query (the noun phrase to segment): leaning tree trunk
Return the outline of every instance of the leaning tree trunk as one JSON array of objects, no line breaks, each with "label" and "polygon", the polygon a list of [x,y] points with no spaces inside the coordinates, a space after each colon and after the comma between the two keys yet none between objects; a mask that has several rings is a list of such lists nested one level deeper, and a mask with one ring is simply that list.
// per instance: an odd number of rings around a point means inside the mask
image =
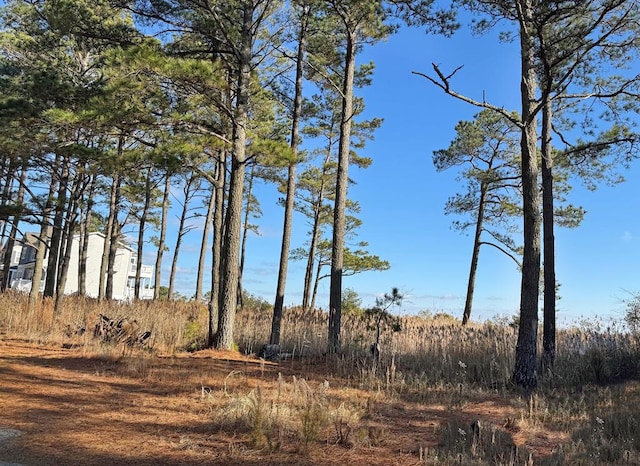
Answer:
[{"label": "leaning tree trunk", "polygon": [[316,203],[313,207],[314,216],[311,234],[311,238],[304,279],[303,300],[303,308],[305,311],[309,309],[314,309],[314,303],[311,303],[312,283],[314,270],[315,256],[316,251],[321,232],[321,227],[322,205],[324,200],[325,188],[325,180],[329,161],[331,157],[331,146],[329,146],[323,168],[321,182],[318,192]]},{"label": "leaning tree trunk", "polygon": [[531,0],[518,0],[517,5],[520,24],[520,35],[522,70],[521,92],[522,104],[522,119],[523,125],[521,146],[522,156],[523,219],[524,239],[519,330],[516,348],[513,376],[514,383],[526,389],[534,389],[537,385],[536,363],[537,351],[538,306],[540,269],[540,219],[537,150],[537,133],[535,107],[536,103],[536,80],[533,32],[533,22]]},{"label": "leaning tree trunk", "polygon": [[328,353],[336,353],[340,347],[341,319],[342,280],[344,256],[344,247],[346,227],[346,203],[348,183],[348,171],[352,120],[353,116],[353,100],[356,48],[356,31],[348,30],[347,35],[344,79],[342,89],[342,105],[340,129],[340,138],[338,154],[337,180],[336,184],[332,249],[329,314],[328,337]]},{"label": "leaning tree trunk", "polygon": [[33,306],[37,300],[40,292],[40,283],[42,279],[44,260],[46,255],[48,244],[47,246],[48,239],[51,234],[51,225],[49,224],[54,206],[54,194],[57,189],[57,184],[54,177],[52,176],[47,199],[42,214],[42,220],[40,228],[40,233],[37,239],[38,243],[37,248],[32,279],[32,284],[29,297],[29,308],[33,310]]},{"label": "leaning tree trunk", "polygon": [[543,108],[542,131],[542,162],[541,166],[542,180],[544,262],[543,271],[544,275],[543,308],[543,347],[542,368],[548,368],[554,364],[556,349],[556,292],[555,259],[554,216],[553,179],[553,157],[551,145],[551,120],[552,116],[551,101],[547,99]]},{"label": "leaning tree trunk", "polygon": [[470,318],[475,287],[476,274],[478,265],[482,231],[484,218],[485,205],[487,192],[487,183],[482,181],[481,185],[479,203],[475,229],[473,251],[469,275],[467,291],[465,305],[462,322],[463,326],[467,324]]},{"label": "leaning tree trunk", "polygon": [[280,344],[281,324],[283,316],[284,299],[286,288],[286,283],[293,217],[295,202],[296,173],[299,139],[299,129],[302,110],[302,94],[304,61],[306,37],[308,18],[308,10],[303,8],[298,39],[298,48],[296,62],[296,72],[291,137],[290,145],[292,152],[293,161],[288,168],[288,173],[282,238],[277,287],[274,305],[270,338],[270,344]]},{"label": "leaning tree trunk", "polygon": [[322,261],[319,259],[317,266],[315,277],[310,304],[310,309],[314,311],[315,307],[316,299],[319,287],[319,283],[321,279],[326,277],[326,275],[323,277],[320,275],[323,265]]},{"label": "leaning tree trunk", "polygon": [[194,189],[198,189],[199,184],[196,179],[195,175],[192,173],[186,181],[184,188],[184,199],[181,212],[172,262],[170,274],[168,293],[168,299],[172,300],[174,296],[175,282],[178,264],[178,260],[182,242],[183,239],[190,229],[185,226],[189,210],[189,204],[193,196]]},{"label": "leaning tree trunk", "polygon": [[157,252],[154,275],[154,300],[159,299],[160,295],[161,274],[162,264],[166,241],[167,220],[169,208],[169,197],[171,185],[171,174],[167,171],[163,196],[160,231],[160,235],[157,247]]},{"label": "leaning tree trunk", "polygon": [[206,213],[200,251],[199,255],[195,294],[194,298],[196,302],[200,302],[203,297],[203,280],[205,267],[206,253],[208,245],[208,239],[212,223],[215,206],[216,197],[215,192],[215,187],[212,186]]}]

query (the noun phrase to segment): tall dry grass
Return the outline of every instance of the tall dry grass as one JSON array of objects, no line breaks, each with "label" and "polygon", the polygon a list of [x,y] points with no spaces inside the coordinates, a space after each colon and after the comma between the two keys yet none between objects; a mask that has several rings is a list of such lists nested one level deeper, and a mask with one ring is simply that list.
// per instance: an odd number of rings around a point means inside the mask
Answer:
[{"label": "tall dry grass", "polygon": [[[329,367],[334,373],[367,387],[384,385],[399,390],[414,391],[421,387],[443,386],[459,389],[471,386],[493,390],[507,387],[513,366],[516,330],[506,322],[497,321],[463,327],[454,318],[400,317],[401,332],[383,328],[381,343],[382,350],[379,362],[375,363],[368,349],[375,340],[375,325],[369,316],[345,315],[342,324],[342,351]],[[0,328],[4,334],[34,341],[93,345],[93,329],[101,313],[115,319],[124,316],[137,321],[141,329],[153,332],[148,346],[163,354],[201,348],[206,340],[208,314],[205,303],[177,301],[144,301],[125,303],[77,297],[62,297],[56,313],[52,300],[41,300],[29,307],[26,294],[7,292],[0,295]],[[596,323],[558,332],[558,354],[553,372],[541,374],[542,382],[553,388],[578,386],[593,383],[598,384],[635,377],[640,373],[640,346],[636,335],[614,326],[601,328]],[[327,316],[322,311],[305,312],[300,308],[285,309],[282,325],[282,350],[293,358],[322,356],[326,350]],[[269,310],[257,311],[242,308],[237,314],[235,337],[239,350],[247,354],[256,353],[270,339],[271,315]]]},{"label": "tall dry grass", "polygon": [[[368,351],[375,338],[375,326],[370,317],[347,315],[342,322],[342,352],[338,355],[326,356],[327,315],[319,311],[305,312],[298,308],[286,309],[282,325],[282,350],[291,358],[312,364],[324,361],[329,381],[332,374],[386,399],[439,403],[456,413],[475,397],[490,393],[505,393],[520,415],[508,422],[523,429],[565,431],[570,439],[538,464],[592,464],[594,458],[607,464],[629,463],[640,464],[640,384],[615,384],[640,376],[640,335],[621,327],[591,323],[557,331],[557,359],[552,370],[540,373],[540,389],[528,399],[509,389],[517,334],[513,324],[503,320],[463,327],[453,318],[400,317],[401,332],[383,328],[379,361]],[[26,295],[8,292],[0,295],[0,335],[45,343],[82,346],[89,352],[110,350],[92,335],[100,313],[113,318],[127,317],[153,333],[148,345],[153,352],[167,354],[200,348],[206,340],[208,314],[205,304],[192,302],[138,302],[128,304],[65,296],[55,312],[52,300],[42,300],[29,307]],[[254,446],[276,449],[286,440],[309,444],[326,437],[345,445],[375,445],[377,437],[360,420],[364,410],[356,401],[345,403],[341,396],[326,397],[326,385],[318,386],[294,379],[291,385],[281,380],[275,390],[232,393],[226,405],[215,408],[215,418],[249,433]],[[514,449],[509,433],[490,425],[481,431],[454,420],[440,427],[441,442],[436,449],[420,450],[420,464],[531,464],[528,451]],[[235,338],[240,352],[255,353],[268,341],[271,323],[271,311],[242,309],[237,314]],[[151,371],[147,356],[127,359],[132,376],[147,377]]]}]

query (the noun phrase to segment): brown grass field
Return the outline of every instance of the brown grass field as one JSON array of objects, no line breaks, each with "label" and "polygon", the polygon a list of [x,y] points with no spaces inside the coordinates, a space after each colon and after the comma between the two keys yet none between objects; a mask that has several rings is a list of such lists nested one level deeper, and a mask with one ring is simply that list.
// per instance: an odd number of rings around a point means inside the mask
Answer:
[{"label": "brown grass field", "polygon": [[[638,361],[634,340],[612,329],[566,332],[559,336],[559,354],[555,373],[542,375],[539,391],[526,396],[508,383],[513,328],[499,322],[462,330],[456,322],[406,318],[401,332],[387,335],[383,348],[394,348],[374,370],[366,352],[369,328],[358,319],[345,319],[344,353],[336,358],[323,356],[320,348],[324,334],[321,316],[304,317],[291,310],[287,326],[290,357],[273,364],[259,359],[248,348],[258,348],[270,318],[260,311],[239,313],[237,335],[240,351],[187,350],[203,325],[202,307],[192,303],[164,304],[149,305],[112,308],[84,301],[70,301],[55,314],[47,303],[28,310],[22,297],[0,297],[0,440],[0,462],[28,465],[286,465],[555,464],[640,464],[640,386],[636,381]],[[89,330],[80,335],[73,331],[78,322],[89,328],[98,310],[130,315],[149,328],[155,315],[154,340],[145,348],[96,341]],[[366,334],[362,341],[354,337],[360,332]]]}]

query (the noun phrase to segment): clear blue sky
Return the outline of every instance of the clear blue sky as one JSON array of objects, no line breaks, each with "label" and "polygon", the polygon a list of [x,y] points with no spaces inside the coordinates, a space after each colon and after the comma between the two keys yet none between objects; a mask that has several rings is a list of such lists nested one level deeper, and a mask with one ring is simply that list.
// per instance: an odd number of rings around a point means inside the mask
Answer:
[{"label": "clear blue sky", "polygon": [[[455,194],[459,186],[454,172],[436,173],[431,161],[432,151],[447,147],[454,136],[454,127],[458,121],[471,118],[479,109],[454,99],[412,71],[431,73],[433,61],[446,72],[464,64],[452,82],[459,92],[480,100],[484,95],[487,101],[511,110],[519,110],[519,56],[515,45],[499,44],[496,36],[473,37],[463,28],[452,39],[430,36],[419,30],[403,29],[385,42],[366,48],[358,63],[374,61],[376,65],[372,86],[359,91],[366,104],[366,117],[384,117],[384,124],[361,154],[373,158],[373,165],[365,170],[351,170],[350,175],[358,184],[350,189],[350,197],[360,202],[363,225],[357,239],[369,242],[369,251],[390,262],[391,270],[344,277],[343,285],[357,291],[366,306],[373,304],[377,296],[397,286],[407,296],[402,310],[411,314],[421,310],[444,311],[460,317],[463,309],[473,239],[450,229],[451,219],[443,214],[445,199]],[[581,319],[621,317],[628,291],[640,291],[640,222],[639,207],[640,167],[637,163],[625,174],[627,182],[612,188],[603,186],[593,193],[578,185],[569,198],[572,203],[583,206],[588,212],[583,223],[577,230],[556,230],[557,278],[560,283],[559,321],[566,324]],[[259,186],[256,191],[264,214],[258,221],[261,235],[249,237],[243,285],[247,291],[272,301],[275,295],[283,213],[275,203],[278,196],[273,186]],[[491,247],[481,251],[472,319],[484,319],[499,314],[513,315],[519,311],[520,274],[511,260]],[[195,231],[186,236],[181,257],[177,290],[188,297],[193,294],[201,231]],[[301,303],[304,263],[291,262],[289,268],[285,305],[295,305]],[[307,226],[301,217],[296,217],[291,246],[296,247],[304,244]],[[321,282],[317,305],[324,308],[328,305],[329,282],[327,278]],[[163,285],[169,276],[170,252],[166,256]]]}]

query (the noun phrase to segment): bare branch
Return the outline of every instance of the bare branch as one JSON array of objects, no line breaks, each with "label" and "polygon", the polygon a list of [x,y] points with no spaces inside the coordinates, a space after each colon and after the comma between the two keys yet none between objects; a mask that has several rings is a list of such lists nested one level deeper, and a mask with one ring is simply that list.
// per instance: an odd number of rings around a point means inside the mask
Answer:
[{"label": "bare branch", "polygon": [[466,102],[477,107],[489,109],[499,113],[500,114],[509,121],[520,128],[523,128],[523,122],[514,117],[514,115],[507,111],[503,107],[499,107],[486,102],[481,102],[461,94],[451,89],[449,81],[462,66],[457,67],[454,71],[447,75],[444,74],[435,63],[432,63],[433,68],[440,80],[438,80],[424,73],[413,71],[411,73],[425,78],[441,89],[447,94],[462,101]]}]

